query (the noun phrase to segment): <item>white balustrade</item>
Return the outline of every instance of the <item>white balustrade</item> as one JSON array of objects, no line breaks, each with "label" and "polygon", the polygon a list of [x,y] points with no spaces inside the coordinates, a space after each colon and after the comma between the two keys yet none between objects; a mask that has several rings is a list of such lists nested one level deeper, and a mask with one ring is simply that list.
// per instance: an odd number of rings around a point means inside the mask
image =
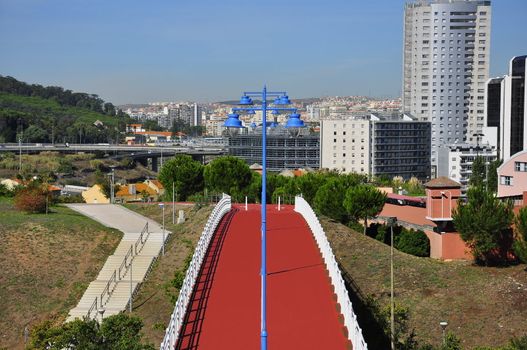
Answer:
[{"label": "white balustrade", "polygon": [[208,219],[199,241],[198,242],[188,269],[171,317],[170,322],[166,330],[165,336],[160,346],[160,350],[174,349],[179,336],[187,308],[189,304],[191,295],[199,273],[200,269],[213,235],[217,226],[225,214],[231,210],[231,197],[224,194],[222,199],[216,205]]},{"label": "white balustrade", "polygon": [[363,337],[362,331],[359,325],[355,314],[340,270],[326,235],[316,215],[308,203],[301,197],[295,196],[295,211],[301,214],[308,224],[314,236],[316,242],[320,250],[327,269],[329,273],[334,290],[341,308],[341,312],[344,318],[344,324],[347,328],[348,332],[348,338],[352,343],[354,350],[367,350],[367,345]]}]

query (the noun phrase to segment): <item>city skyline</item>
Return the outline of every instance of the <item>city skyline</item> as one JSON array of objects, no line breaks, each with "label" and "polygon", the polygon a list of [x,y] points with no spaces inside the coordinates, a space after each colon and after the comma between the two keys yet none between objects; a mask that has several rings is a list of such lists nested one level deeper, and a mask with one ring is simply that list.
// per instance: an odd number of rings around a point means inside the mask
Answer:
[{"label": "city skyline", "polygon": [[[206,0],[199,3],[174,4],[167,2],[156,3],[156,7],[135,3],[95,1],[89,4],[59,0],[50,2],[1,0],[0,5],[0,31],[10,34],[0,37],[0,44],[4,49],[0,61],[0,73],[31,83],[62,86],[66,89],[94,93],[115,104],[140,103],[168,100],[190,100],[204,102],[227,100],[238,93],[241,87],[268,85],[290,91],[292,98],[331,96],[368,95],[374,97],[400,97],[402,74],[402,42],[404,1],[353,2],[335,1],[322,7],[318,4],[307,4],[297,1],[287,4],[272,0],[264,5],[236,1],[220,4]],[[493,1],[490,77],[505,75],[510,57],[527,53],[527,43],[511,40],[516,34],[515,24],[527,10],[527,3],[521,0]],[[256,18],[262,21],[261,29],[256,24]]]}]

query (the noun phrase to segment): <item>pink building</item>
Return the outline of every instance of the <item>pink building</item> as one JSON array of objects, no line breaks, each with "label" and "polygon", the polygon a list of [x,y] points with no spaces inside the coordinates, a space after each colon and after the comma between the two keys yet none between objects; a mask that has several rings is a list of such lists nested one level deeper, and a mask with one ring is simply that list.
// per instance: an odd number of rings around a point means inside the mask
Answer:
[{"label": "pink building", "polygon": [[498,198],[509,198],[514,200],[523,202],[524,192],[527,192],[527,149],[514,155],[498,168]]},{"label": "pink building", "polygon": [[427,197],[426,202],[426,207],[422,207],[411,205],[400,205],[387,203],[380,214],[377,221],[385,221],[387,217],[397,217],[398,224],[404,227],[422,230],[426,234],[429,239],[431,248],[430,257],[445,260],[454,260],[458,259],[471,260],[472,256],[470,250],[455,230],[453,225],[452,212],[457,206],[457,202],[461,194],[461,184],[458,183],[446,177],[440,177],[430,181],[425,184]]}]

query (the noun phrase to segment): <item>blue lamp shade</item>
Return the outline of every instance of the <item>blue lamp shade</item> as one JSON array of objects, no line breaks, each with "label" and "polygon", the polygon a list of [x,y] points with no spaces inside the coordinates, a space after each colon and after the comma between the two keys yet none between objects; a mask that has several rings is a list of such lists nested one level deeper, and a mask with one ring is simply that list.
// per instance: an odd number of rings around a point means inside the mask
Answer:
[{"label": "blue lamp shade", "polygon": [[228,115],[228,119],[225,121],[224,126],[224,127],[229,128],[241,128],[243,127],[241,122],[239,119],[239,115],[234,113],[232,113]]},{"label": "blue lamp shade", "polygon": [[285,126],[287,128],[300,128],[305,126],[304,122],[300,119],[300,114],[296,113],[293,113],[289,115],[289,118]]},{"label": "blue lamp shade", "polygon": [[252,99],[248,96],[245,95],[241,97],[240,102],[239,104],[242,105],[252,105],[253,103]]},{"label": "blue lamp shade", "polygon": [[251,128],[256,128],[257,127],[256,123],[252,122],[250,125]]},{"label": "blue lamp shade", "polygon": [[277,110],[272,110],[271,114],[274,115],[278,115],[281,113]]},{"label": "blue lamp shade", "polygon": [[283,95],[276,99],[275,98],[274,104],[281,105],[287,105],[291,104],[291,102],[288,97],[287,95]]},{"label": "blue lamp shade", "polygon": [[247,111],[247,114],[250,115],[254,115],[255,113],[255,111],[251,109]]}]

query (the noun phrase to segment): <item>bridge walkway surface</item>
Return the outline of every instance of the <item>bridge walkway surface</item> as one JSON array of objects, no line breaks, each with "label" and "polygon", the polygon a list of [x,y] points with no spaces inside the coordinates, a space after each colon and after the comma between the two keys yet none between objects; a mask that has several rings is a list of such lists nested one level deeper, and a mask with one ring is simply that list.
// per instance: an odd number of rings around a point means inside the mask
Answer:
[{"label": "bridge walkway surface", "polygon": [[[221,221],[212,239],[193,292],[176,349],[260,349],[260,238],[260,205],[250,205],[247,212],[243,206],[235,206]],[[322,257],[311,232],[303,217],[294,211],[292,206],[285,206],[279,212],[275,205],[269,205],[267,217],[268,272],[267,283],[268,292],[267,314],[268,348],[273,349],[350,349],[351,345],[346,337],[338,307]]]}]

